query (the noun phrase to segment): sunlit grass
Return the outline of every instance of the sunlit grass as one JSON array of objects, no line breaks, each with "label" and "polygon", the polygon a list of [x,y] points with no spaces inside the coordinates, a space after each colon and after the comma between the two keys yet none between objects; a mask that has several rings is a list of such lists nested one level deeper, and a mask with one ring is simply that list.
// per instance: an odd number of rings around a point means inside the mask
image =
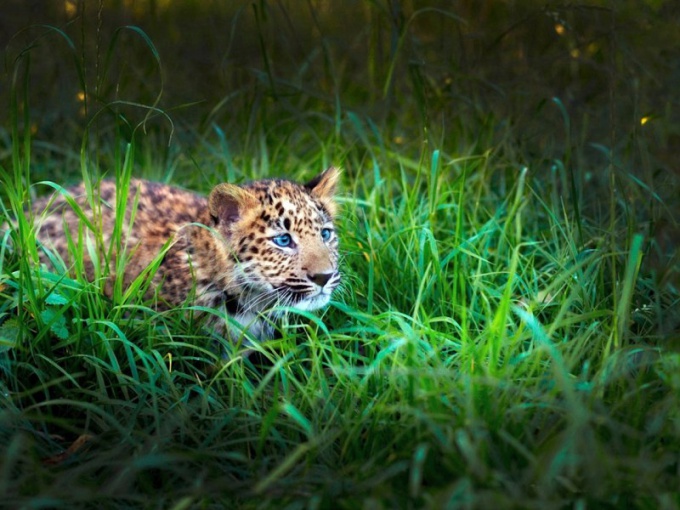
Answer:
[{"label": "sunlit grass", "polygon": [[[653,249],[640,217],[650,201],[668,207],[652,188],[634,182],[627,164],[605,166],[611,185],[622,185],[627,194],[597,183],[589,187],[574,162],[588,141],[570,134],[586,126],[575,126],[562,102],[552,101],[546,126],[559,119],[559,129],[540,138],[547,154],[536,154],[515,141],[522,136],[510,120],[485,112],[433,126],[415,141],[398,135],[400,125],[427,121],[424,91],[415,92],[398,119],[379,126],[369,117],[344,108],[340,98],[330,110],[303,93],[295,104],[286,98],[237,105],[238,136],[222,128],[213,109],[201,126],[192,128],[190,150],[145,117],[152,108],[139,105],[137,125],[125,116],[134,103],[110,105],[95,116],[111,123],[101,133],[94,122],[88,127],[74,165],[46,177],[21,100],[29,101],[20,79],[14,85],[10,154],[1,159],[2,219],[17,222],[0,233],[0,492],[9,507],[195,507],[430,508],[678,507],[680,354],[670,341],[679,299],[672,259],[660,277],[645,261]],[[29,209],[31,198],[82,178],[93,188],[101,177],[113,178],[125,189],[132,175],[171,182],[205,194],[216,183],[277,175],[303,180],[332,162],[343,167],[340,230],[344,282],[327,311],[290,316],[280,328],[281,338],[256,346],[231,345],[203,327],[191,305],[161,313],[136,293],[120,288],[111,300],[100,293],[106,267],[95,282],[85,281],[81,267],[40,267]],[[74,261],[99,237],[84,226],[81,240],[73,240]],[[146,43],[153,66],[163,62],[144,33],[133,31]],[[395,70],[391,78],[402,86],[420,78]],[[564,144],[568,147],[557,160],[551,146]],[[375,79],[373,93],[381,93],[388,82]],[[339,70],[331,68],[329,76],[339,84]]]}]

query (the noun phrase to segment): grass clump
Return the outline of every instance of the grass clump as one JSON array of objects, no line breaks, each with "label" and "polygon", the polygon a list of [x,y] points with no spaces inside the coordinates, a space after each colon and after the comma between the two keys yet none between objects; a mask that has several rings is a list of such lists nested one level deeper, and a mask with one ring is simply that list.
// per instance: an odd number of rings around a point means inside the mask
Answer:
[{"label": "grass clump", "polygon": [[[4,504],[16,507],[324,507],[429,508],[678,507],[679,387],[677,250],[672,242],[675,180],[651,170],[664,162],[648,145],[651,136],[614,118],[613,133],[596,129],[610,103],[595,101],[582,111],[573,103],[545,100],[544,89],[532,81],[536,110],[531,119],[504,74],[526,57],[474,73],[459,59],[447,68],[459,81],[447,84],[442,68],[428,64],[435,50],[422,35],[434,26],[427,9],[387,13],[378,2],[362,11],[372,22],[351,37],[370,42],[366,67],[360,72],[356,54],[342,55],[326,36],[305,64],[282,69],[281,54],[297,60],[299,47],[270,29],[276,17],[264,1],[249,15],[241,11],[231,19],[257,24],[258,50],[266,62],[220,103],[187,107],[205,114],[201,121],[185,118],[151,93],[139,106],[132,98],[88,97],[102,112],[90,112],[83,140],[74,145],[32,129],[31,65],[19,57],[7,133],[0,171],[3,222],[0,247],[0,486]],[[124,187],[132,175],[171,182],[206,193],[216,182],[279,175],[301,180],[331,162],[344,166],[342,212],[338,225],[345,282],[326,312],[289,317],[279,339],[256,346],[253,356],[204,329],[191,306],[158,313],[136,293],[121,291],[110,300],[75,267],[64,271],[40,265],[29,211],[31,198],[71,181],[116,178]],[[162,38],[129,29],[148,50],[148,64],[134,70],[156,72],[164,61]],[[562,28],[585,19],[582,11],[566,9],[546,16],[519,2],[530,20],[558,17]],[[495,97],[467,88],[485,74],[506,97],[500,110],[489,109]],[[579,60],[555,71],[558,75],[604,76]],[[570,49],[582,48],[598,31],[571,32]],[[126,80],[100,68],[99,91]],[[84,81],[91,78],[90,57],[75,54]],[[114,69],[120,40],[113,36],[106,62]],[[522,30],[505,32],[505,45],[520,47]],[[446,110],[452,96],[467,100],[457,116]],[[487,21],[500,29],[503,12],[490,9]],[[313,26],[329,22],[312,1]],[[385,29],[394,30],[393,54],[381,37]],[[653,135],[666,143],[672,128],[657,127]],[[545,34],[537,45],[549,54],[555,48]],[[72,250],[87,250],[85,229]],[[186,3],[181,13],[201,13],[201,6]],[[615,57],[592,50],[595,64]],[[49,160],[58,142],[65,157]],[[446,24],[465,16],[447,11]],[[302,15],[285,2],[281,12]],[[76,42],[65,28],[58,38]],[[165,12],[171,26],[182,19]],[[417,66],[402,57],[422,56]]]}]

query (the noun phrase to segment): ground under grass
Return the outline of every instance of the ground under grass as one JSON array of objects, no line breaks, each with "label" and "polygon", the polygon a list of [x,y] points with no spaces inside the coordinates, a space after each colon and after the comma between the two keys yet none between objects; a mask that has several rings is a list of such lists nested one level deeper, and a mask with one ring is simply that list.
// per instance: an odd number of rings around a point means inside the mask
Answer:
[{"label": "ground under grass", "polygon": [[[168,137],[171,112],[144,120],[152,106],[108,104],[104,128],[93,121],[75,136],[83,145],[48,144],[31,130],[28,84],[16,72],[0,167],[2,221],[20,219],[14,229],[5,224],[0,233],[0,500],[8,507],[43,508],[106,507],[205,508],[679,508],[680,499],[680,346],[678,334],[678,250],[662,236],[674,222],[676,180],[660,186],[653,168],[663,168],[639,123],[603,136],[613,147],[588,138],[593,116],[572,117],[561,99],[542,100],[532,121],[470,105],[464,118],[433,113],[437,87],[386,65],[406,111],[382,122],[346,106],[341,94],[321,102],[303,86],[292,99],[243,91],[232,123],[243,128],[231,138],[220,123],[207,121]],[[277,175],[304,180],[333,162],[343,167],[339,228],[344,282],[327,311],[290,316],[280,327],[280,339],[256,345],[254,355],[209,333],[193,315],[191,306],[159,314],[134,292],[109,300],[74,268],[59,271],[39,264],[30,222],[23,213],[32,198],[81,179],[144,177],[171,182],[206,194],[216,183]],[[666,141],[672,128],[657,128],[654,136]],[[399,94],[399,86],[411,86],[411,103]],[[141,121],[131,123],[129,109],[141,108]],[[331,69],[330,76],[342,84],[342,70]]]}]

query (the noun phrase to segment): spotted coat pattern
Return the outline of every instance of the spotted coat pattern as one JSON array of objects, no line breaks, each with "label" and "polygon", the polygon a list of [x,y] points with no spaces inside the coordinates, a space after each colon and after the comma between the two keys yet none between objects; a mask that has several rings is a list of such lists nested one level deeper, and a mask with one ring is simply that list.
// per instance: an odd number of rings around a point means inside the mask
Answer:
[{"label": "spotted coat pattern", "polygon": [[[312,311],[326,305],[340,281],[338,266],[338,242],[333,223],[337,208],[334,199],[338,170],[331,167],[304,185],[285,180],[269,179],[256,181],[239,186],[227,183],[216,186],[207,198],[168,185],[133,179],[126,196],[117,196],[115,182],[102,181],[95,199],[88,198],[83,185],[67,190],[80,209],[79,215],[61,194],[40,200],[34,206],[36,221],[36,238],[49,250],[56,252],[71,269],[82,267],[90,281],[103,271],[95,271],[95,264],[109,264],[109,277],[103,283],[104,293],[112,296],[116,279],[120,279],[124,290],[152,266],[159,264],[145,295],[160,309],[192,304],[224,311],[259,340],[269,338],[273,332],[272,322],[279,314],[271,308],[283,306]],[[219,315],[209,314],[209,324],[221,333],[233,339],[240,337],[240,331]],[[113,246],[117,201],[124,203],[125,216],[119,227],[122,233],[120,246]],[[76,251],[83,252],[82,265],[72,258],[70,244],[86,243],[88,247]],[[116,273],[116,259],[119,255],[125,258],[118,265],[124,267],[121,275]],[[49,251],[42,251],[42,262],[49,263]]]}]

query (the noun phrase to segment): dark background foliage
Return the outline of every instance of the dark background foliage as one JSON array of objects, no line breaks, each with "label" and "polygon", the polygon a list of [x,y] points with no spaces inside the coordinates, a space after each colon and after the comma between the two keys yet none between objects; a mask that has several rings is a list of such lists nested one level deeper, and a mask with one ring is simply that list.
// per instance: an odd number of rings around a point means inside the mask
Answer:
[{"label": "dark background foliage", "polygon": [[[509,118],[522,126],[524,144],[543,137],[545,129],[544,101],[558,97],[582,138],[601,144],[620,143],[648,114],[661,121],[665,137],[678,120],[673,92],[679,78],[676,24],[679,8],[671,1],[539,2],[524,0],[498,2],[456,1],[392,1],[302,2],[270,1],[231,2],[205,1],[34,1],[5,0],[0,25],[0,47],[4,48],[5,69],[11,77],[17,57],[30,50],[31,114],[39,133],[48,139],[62,132],[64,123],[79,122],[81,128],[94,112],[113,101],[124,100],[171,110],[173,119],[204,127],[211,122],[229,126],[250,116],[273,115],[283,109],[307,104],[319,114],[337,115],[338,108],[368,116],[379,126],[414,140],[423,140],[422,126],[443,125],[458,119]],[[667,147],[660,146],[659,158],[668,163]],[[564,129],[558,115],[553,129]],[[9,81],[4,81],[3,96],[9,92]],[[154,54],[145,37],[152,41],[158,53]],[[455,142],[442,137],[447,146],[456,147]],[[239,140],[239,132],[230,132],[230,139]],[[77,97],[85,88],[85,104]],[[125,27],[137,26],[145,35]]]}]

